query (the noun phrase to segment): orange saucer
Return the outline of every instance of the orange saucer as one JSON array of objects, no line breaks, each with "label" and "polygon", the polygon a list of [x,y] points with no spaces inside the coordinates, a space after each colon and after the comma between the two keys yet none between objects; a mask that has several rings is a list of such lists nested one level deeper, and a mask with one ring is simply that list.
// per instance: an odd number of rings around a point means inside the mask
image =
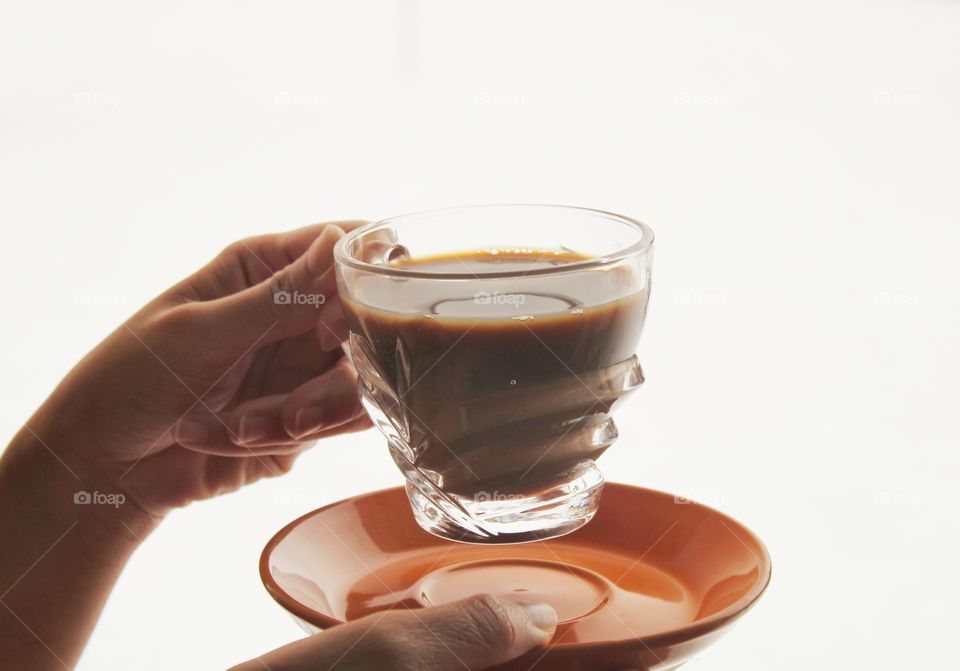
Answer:
[{"label": "orange saucer", "polygon": [[759,598],[770,580],[771,560],[761,541],[739,523],[707,507],[655,491],[608,482],[604,488],[600,510],[591,522],[568,536],[529,544],[481,546],[456,543],[432,536],[416,525],[402,488],[382,490],[329,505],[299,518],[276,534],[262,551],[260,575],[270,594],[310,633],[389,608],[416,608],[458,600],[481,592],[520,601],[550,603],[558,612],[561,623],[548,649],[535,651],[499,669],[673,669],[710,643]]}]

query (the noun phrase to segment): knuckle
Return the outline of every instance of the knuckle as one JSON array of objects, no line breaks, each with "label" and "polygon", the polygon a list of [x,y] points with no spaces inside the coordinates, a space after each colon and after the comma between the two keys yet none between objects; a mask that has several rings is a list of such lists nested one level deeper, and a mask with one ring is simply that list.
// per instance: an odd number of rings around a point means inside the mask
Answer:
[{"label": "knuckle", "polygon": [[232,243],[223,248],[210,265],[213,280],[228,294],[236,285],[246,287],[255,285],[264,278],[264,266],[262,261],[251,251],[261,244],[261,240],[255,237],[249,237]]},{"label": "knuckle", "polygon": [[513,624],[503,605],[496,599],[488,595],[476,595],[466,600],[465,607],[473,628],[475,636],[482,642],[493,647],[499,647],[508,648],[513,644],[515,636]]},{"label": "knuckle", "polygon": [[277,291],[283,290],[284,291],[292,292],[295,287],[291,273],[285,269],[276,272],[272,274],[268,281],[268,285],[272,288]]},{"label": "knuckle", "polygon": [[228,260],[242,260],[249,256],[251,247],[255,242],[255,238],[245,238],[231,243],[224,247],[217,258]]},{"label": "knuckle", "polygon": [[160,337],[165,338],[180,335],[191,330],[196,330],[204,321],[204,316],[198,305],[192,302],[188,302],[158,312],[151,316],[149,323],[149,330]]},{"label": "knuckle", "polygon": [[277,319],[282,319],[289,316],[291,310],[297,307],[294,303],[294,296],[296,288],[289,272],[283,271],[274,272],[263,284],[263,302],[270,306],[272,312]]},{"label": "knuckle", "polygon": [[275,299],[274,303],[281,306],[290,304],[286,298],[294,293],[296,286],[290,273],[286,269],[273,273],[266,283],[267,290],[272,300],[276,297],[283,297]]}]

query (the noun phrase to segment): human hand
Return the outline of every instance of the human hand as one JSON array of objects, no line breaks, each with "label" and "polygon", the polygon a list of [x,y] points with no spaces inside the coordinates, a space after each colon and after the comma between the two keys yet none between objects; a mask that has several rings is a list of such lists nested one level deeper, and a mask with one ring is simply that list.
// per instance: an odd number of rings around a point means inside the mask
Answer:
[{"label": "human hand", "polygon": [[28,424],[32,433],[61,450],[60,457],[104,486],[118,489],[152,515],[159,517],[174,507],[236,489],[259,478],[288,471],[298,453],[318,438],[369,427],[356,393],[356,373],[339,347],[347,332],[336,291],[332,248],[343,232],[361,222],[313,225],[282,234],[258,236],[230,245],[208,265],[156,298],[108,337],[75,368]]},{"label": "human hand", "polygon": [[476,596],[456,603],[419,610],[390,610],[377,613],[293,643],[233,668],[231,671],[310,671],[335,668],[339,671],[369,671],[387,669],[398,671],[455,671],[487,669],[509,661],[550,641],[556,629],[557,615],[551,607],[541,604],[524,605],[487,596]]}]

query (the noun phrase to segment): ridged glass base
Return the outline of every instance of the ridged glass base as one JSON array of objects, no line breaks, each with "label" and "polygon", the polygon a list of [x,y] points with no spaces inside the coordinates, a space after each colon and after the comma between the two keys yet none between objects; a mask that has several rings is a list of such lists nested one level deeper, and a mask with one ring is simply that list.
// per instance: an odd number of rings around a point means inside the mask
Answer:
[{"label": "ridged glass base", "polygon": [[[370,354],[371,346],[367,338],[351,334],[351,353],[360,376],[359,389],[363,406],[387,440],[390,453],[405,478],[408,497],[418,524],[432,534],[455,541],[486,544],[524,543],[562,536],[588,523],[596,511],[604,479],[594,460],[616,441],[619,432],[610,414],[614,404],[644,381],[636,356],[591,373],[551,382],[541,401],[526,395],[524,403],[493,395],[483,403],[452,403],[438,412],[434,407],[426,422],[414,411],[409,382],[391,385]],[[402,344],[397,344],[399,362],[407,360]],[[394,377],[408,379],[405,366]]]},{"label": "ridged glass base", "polygon": [[554,538],[572,532],[590,521],[597,509],[603,485],[603,476],[593,461],[583,461],[569,473],[538,489],[536,495],[522,496],[499,492],[480,492],[469,498],[440,493],[430,482],[420,478],[407,479],[406,490],[417,524],[430,533],[450,540],[469,543],[492,544],[524,543]]}]

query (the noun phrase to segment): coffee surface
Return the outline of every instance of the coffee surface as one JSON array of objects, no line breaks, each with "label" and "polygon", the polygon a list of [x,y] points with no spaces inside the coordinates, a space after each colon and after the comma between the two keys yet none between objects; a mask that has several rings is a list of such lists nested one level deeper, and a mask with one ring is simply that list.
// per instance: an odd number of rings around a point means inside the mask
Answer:
[{"label": "coffee surface", "polygon": [[609,414],[616,401],[638,384],[639,368],[633,353],[644,321],[649,286],[624,296],[625,287],[638,286],[625,268],[600,268],[529,276],[521,283],[485,277],[491,273],[536,271],[589,259],[573,253],[530,250],[499,250],[397,261],[391,265],[429,273],[459,273],[467,278],[424,281],[414,299],[406,296],[405,314],[391,309],[391,293],[399,290],[388,282],[359,287],[354,299],[343,299],[357,366],[381,380],[392,398],[378,402],[403,437],[405,458],[438,487],[464,497],[509,496],[576,467],[578,461],[597,458],[616,436]]}]

